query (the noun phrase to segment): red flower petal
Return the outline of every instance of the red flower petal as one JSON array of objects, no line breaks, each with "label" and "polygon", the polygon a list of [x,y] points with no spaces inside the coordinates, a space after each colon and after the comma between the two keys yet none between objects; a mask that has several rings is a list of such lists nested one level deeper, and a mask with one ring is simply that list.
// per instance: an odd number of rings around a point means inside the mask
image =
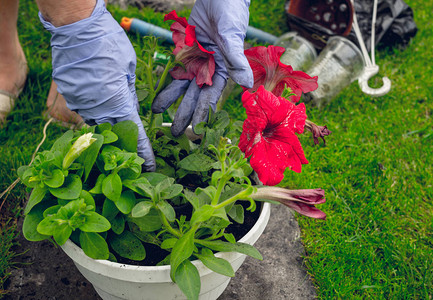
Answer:
[{"label": "red flower petal", "polygon": [[212,54],[206,53],[200,50],[196,44],[192,47],[185,47],[179,51],[176,57],[184,64],[185,68],[181,66],[176,66],[170,73],[173,78],[178,79],[186,79],[191,80],[196,76],[196,82],[199,87],[203,87],[203,84],[212,85],[212,77],[215,71],[215,62],[214,58]]},{"label": "red flower petal", "polygon": [[317,82],[317,76],[312,77],[301,71],[294,71],[291,66],[280,63],[280,56],[284,53],[285,49],[281,47],[269,45],[268,47],[260,46],[250,48],[244,51],[253,71],[254,79],[254,86],[247,91],[254,92],[260,85],[264,85],[267,90],[271,91],[277,96],[281,96],[286,84],[296,95],[289,97],[291,101],[296,102],[300,99],[302,92],[306,93],[314,90],[318,87]]},{"label": "red flower petal", "polygon": [[307,204],[301,202],[289,201],[288,201],[283,203],[283,204],[299,213],[308,217],[320,219],[326,220],[326,214],[322,211],[316,208],[315,206]]},{"label": "red flower petal", "polygon": [[310,217],[324,219],[326,218],[326,214],[315,207],[315,205],[324,203],[326,202],[324,190],[322,189],[313,189],[291,190],[286,189],[277,187],[261,187],[252,195],[253,199],[263,199],[275,201],[279,202],[284,205],[289,207],[302,214]]},{"label": "red flower petal", "polygon": [[197,85],[201,87],[205,84],[212,85],[212,77],[215,71],[215,61],[213,55],[214,51],[209,51],[203,48],[201,44],[197,41],[195,31],[195,26],[189,25],[185,17],[178,17],[176,12],[172,11],[164,17],[164,21],[171,20],[175,21],[170,28],[173,33],[173,40],[175,44],[175,48],[173,52],[177,60],[183,62],[184,68],[179,66],[175,67],[170,73],[174,79],[185,79],[192,80],[195,76]]},{"label": "red flower petal", "polygon": [[266,185],[274,185],[279,183],[283,178],[285,169],[288,168],[300,173],[302,164],[307,164],[308,162],[304,155],[302,147],[295,133],[303,131],[306,118],[305,111],[305,106],[302,104],[297,106],[282,97],[277,97],[260,85],[256,93],[244,92],[242,97],[242,101],[248,116],[244,123],[242,133],[239,142],[239,148],[245,153],[246,157],[251,157],[250,162],[251,166],[257,173],[261,182]]}]

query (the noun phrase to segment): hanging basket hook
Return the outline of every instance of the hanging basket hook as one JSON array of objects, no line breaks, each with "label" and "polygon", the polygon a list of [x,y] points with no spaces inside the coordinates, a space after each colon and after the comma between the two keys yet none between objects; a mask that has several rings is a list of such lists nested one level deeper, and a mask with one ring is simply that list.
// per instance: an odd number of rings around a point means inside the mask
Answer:
[{"label": "hanging basket hook", "polygon": [[388,77],[384,77],[382,78],[383,84],[380,88],[371,88],[368,84],[369,79],[376,75],[379,71],[379,67],[376,65],[371,65],[369,66],[365,66],[363,74],[358,78],[358,83],[363,93],[368,94],[366,95],[374,96],[378,97],[383,96],[389,92],[391,88],[391,82],[389,78]]}]

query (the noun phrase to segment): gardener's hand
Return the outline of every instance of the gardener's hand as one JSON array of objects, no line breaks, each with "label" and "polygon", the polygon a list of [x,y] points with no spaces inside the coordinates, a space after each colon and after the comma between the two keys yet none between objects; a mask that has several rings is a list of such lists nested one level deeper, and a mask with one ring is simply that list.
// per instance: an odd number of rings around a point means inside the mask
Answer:
[{"label": "gardener's hand", "polygon": [[52,50],[53,78],[58,87],[58,92],[63,95],[69,108],[81,115],[86,122],[90,125],[108,122],[112,124],[126,120],[132,120],[137,124],[139,132],[138,143],[138,155],[145,159],[144,169],[148,171],[155,171],[155,160],[151,145],[138,115],[138,103],[135,88],[135,79],[136,57],[135,52],[125,32],[106,9],[103,0],[98,0],[91,16],[71,24],[57,27],[46,21],[40,13],[40,18],[45,28],[51,32],[52,36],[51,42]]},{"label": "gardener's hand", "polygon": [[253,73],[244,54],[244,40],[248,25],[250,0],[197,0],[188,19],[188,23],[196,26],[196,37],[206,50],[215,51],[215,73],[212,79],[212,86],[198,87],[195,80],[175,80],[159,94],[152,105],[153,112],[160,113],[164,111],[183,94],[185,94],[173,120],[172,131],[173,135],[177,136],[183,133],[192,120],[193,129],[196,124],[208,120],[209,105],[214,110],[229,77],[242,86],[249,88],[253,86]]}]

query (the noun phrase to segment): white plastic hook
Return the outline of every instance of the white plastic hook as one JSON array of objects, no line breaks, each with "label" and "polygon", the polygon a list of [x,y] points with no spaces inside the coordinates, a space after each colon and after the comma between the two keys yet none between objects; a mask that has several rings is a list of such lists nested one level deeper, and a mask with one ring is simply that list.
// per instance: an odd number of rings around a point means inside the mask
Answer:
[{"label": "white plastic hook", "polygon": [[[372,96],[382,96],[386,94],[390,91],[391,87],[391,80],[387,77],[382,78],[383,83],[382,87],[378,88],[371,88],[368,84],[369,79],[378,73],[379,69],[375,62],[375,30],[377,10],[377,0],[374,0],[371,33],[371,53],[372,59],[371,61],[363,40],[361,32],[358,25],[356,14],[354,9],[353,23],[353,27],[362,51],[366,65],[365,66],[363,74],[358,78],[358,83],[362,91],[366,94]],[[353,6],[354,8],[354,0],[351,0]]]},{"label": "white plastic hook", "polygon": [[380,97],[386,94],[390,91],[391,87],[391,82],[389,78],[387,77],[383,77],[382,79],[383,83],[382,87],[378,88],[371,88],[368,84],[369,79],[371,78],[378,73],[379,69],[380,68],[376,65],[373,65],[369,66],[365,66],[363,74],[358,78],[358,83],[363,93],[367,94],[367,95]]}]

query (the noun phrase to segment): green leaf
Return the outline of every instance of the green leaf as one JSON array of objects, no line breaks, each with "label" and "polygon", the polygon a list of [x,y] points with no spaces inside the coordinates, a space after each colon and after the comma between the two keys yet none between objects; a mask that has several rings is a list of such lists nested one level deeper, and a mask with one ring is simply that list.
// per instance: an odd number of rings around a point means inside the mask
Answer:
[{"label": "green leaf", "polygon": [[52,195],[53,195],[58,198],[67,200],[71,200],[76,199],[80,196],[82,188],[82,184],[81,180],[79,176],[75,174],[72,174],[67,177],[66,178],[64,183],[61,187],[57,188],[51,188],[49,189]]},{"label": "green leaf", "polygon": [[175,181],[174,178],[168,177],[167,178],[159,183],[155,186],[155,190],[160,193],[161,192],[173,185],[174,181]]},{"label": "green leaf", "polygon": [[158,202],[157,206],[161,211],[167,219],[170,222],[174,222],[174,221],[176,217],[174,208],[166,201],[162,200],[163,201]]},{"label": "green leaf", "polygon": [[48,178],[43,180],[44,183],[49,187],[53,188],[57,188],[61,186],[64,182],[65,178],[63,172],[59,169],[54,169],[52,172],[52,173],[51,177]]},{"label": "green leaf", "polygon": [[108,145],[103,147],[100,157],[102,157],[102,159],[104,163],[104,171],[108,171],[112,170],[116,168],[121,157],[117,155],[123,152],[118,148],[111,145]]},{"label": "green leaf", "polygon": [[170,177],[175,177],[176,175],[176,171],[174,167],[169,164],[165,163],[164,159],[162,159],[161,157],[157,157],[155,158],[156,162],[156,171],[162,175]]},{"label": "green leaf", "polygon": [[129,152],[137,152],[138,132],[138,128],[136,124],[132,121],[124,121],[117,123],[113,126],[112,131],[118,136],[118,140],[115,143],[116,146]]},{"label": "green leaf", "polygon": [[97,213],[92,211],[90,211],[85,213],[85,223],[80,226],[79,227],[80,230],[84,232],[103,232],[108,230],[112,227],[111,226],[110,222],[104,217]]},{"label": "green leaf", "polygon": [[222,218],[223,219],[230,223],[229,219],[227,215],[225,207],[221,207],[221,208],[215,210],[213,214],[214,217]]},{"label": "green leaf", "polygon": [[238,243],[233,244],[228,242],[218,241],[195,240],[195,242],[208,248],[216,251],[225,252],[238,252],[252,257],[261,260],[264,258],[262,256],[256,248],[251,245],[244,243],[236,242]]},{"label": "green leaf", "polygon": [[125,220],[123,215],[122,214],[118,214],[111,222],[111,228],[114,233],[119,234],[120,234],[124,231],[125,227]]},{"label": "green leaf", "polygon": [[50,216],[51,215],[55,215],[62,206],[60,205],[53,205],[55,206],[48,207],[43,213],[43,217],[45,218]]},{"label": "green leaf", "polygon": [[167,178],[167,176],[159,173],[153,172],[147,172],[142,174],[141,174],[140,178],[144,178],[148,181],[150,185],[155,186]]},{"label": "green leaf", "polygon": [[200,206],[200,200],[198,196],[193,192],[192,192],[187,189],[185,189],[183,194],[187,200],[193,207],[196,211]]},{"label": "green leaf", "polygon": [[106,122],[107,123],[98,124],[95,128],[95,133],[97,133],[101,134],[105,131],[107,130],[110,131],[112,130],[112,125],[110,123]]},{"label": "green leaf", "polygon": [[76,160],[84,166],[84,181],[85,183],[87,179],[99,154],[100,149],[102,146],[104,142],[104,137],[101,135],[97,134],[93,134],[92,137],[96,139]]},{"label": "green leaf", "polygon": [[176,238],[171,238],[167,239],[162,242],[160,247],[163,249],[169,249],[173,248],[176,243],[178,239]]},{"label": "green leaf", "polygon": [[117,259],[114,254],[110,252],[109,255],[109,256],[108,260],[112,262],[117,262]]},{"label": "green leaf", "polygon": [[240,224],[243,224],[244,220],[244,209],[242,205],[238,204],[235,205],[234,204],[228,213],[228,214],[234,221]]},{"label": "green leaf", "polygon": [[208,186],[205,188],[197,188],[195,192],[195,193],[199,196],[201,204],[202,205],[206,203],[211,203],[212,199],[213,199],[216,197],[217,189],[213,186]]},{"label": "green leaf", "polygon": [[105,199],[104,204],[103,202],[102,215],[105,217],[109,220],[110,220],[114,219],[119,212],[119,211],[117,207],[114,203],[114,202],[108,199]]},{"label": "green leaf", "polygon": [[154,191],[153,193],[154,187],[147,179],[143,177],[140,177],[134,180],[125,180],[123,181],[123,185],[137,193],[143,196],[145,196],[151,198],[153,197]]},{"label": "green leaf", "polygon": [[219,111],[215,114],[215,116],[214,121],[212,125],[212,129],[213,128],[216,130],[224,129],[230,124],[230,120],[229,116],[227,112],[223,110]]},{"label": "green leaf", "polygon": [[218,180],[220,180],[222,178],[223,174],[221,171],[214,171],[212,174],[211,183],[213,186],[217,186],[218,184]]},{"label": "green leaf", "polygon": [[211,165],[214,161],[213,159],[208,156],[201,153],[193,153],[183,159],[178,163],[178,167],[182,168],[189,171],[207,171],[211,169]]},{"label": "green leaf", "polygon": [[24,211],[24,214],[28,214],[32,209],[33,207],[42,201],[45,196],[47,192],[47,190],[45,187],[41,188],[40,186],[36,186],[32,191],[32,192],[27,203],[26,207]]},{"label": "green leaf", "polygon": [[121,256],[132,260],[139,261],[144,259],[146,255],[145,248],[141,242],[135,235],[128,231],[124,231],[121,235],[113,235],[110,240],[110,245],[114,251],[118,253]]},{"label": "green leaf", "polygon": [[166,188],[162,191],[161,192],[161,198],[166,199],[171,199],[177,196],[182,193],[183,187],[183,186],[179,184],[174,184]]},{"label": "green leaf", "polygon": [[203,263],[203,264],[211,270],[217,273],[230,277],[234,277],[235,273],[230,263],[224,259],[215,257],[212,251],[206,248],[202,248],[201,254],[195,254]]},{"label": "green leaf", "polygon": [[194,131],[197,135],[201,135],[205,133],[206,129],[207,122],[201,122],[195,125],[197,126],[194,127]]},{"label": "green leaf", "polygon": [[211,144],[218,146],[218,144],[222,135],[223,135],[223,130],[221,129],[215,129],[211,128],[207,130],[206,135],[206,141],[205,145],[207,146]]},{"label": "green leaf", "polygon": [[224,238],[229,242],[233,244],[237,243],[236,242],[236,240],[233,234],[229,233],[231,234],[227,233],[224,233]]},{"label": "green leaf", "polygon": [[106,175],[104,174],[100,174],[98,177],[94,187],[89,191],[90,193],[95,194],[102,194],[102,185],[103,181],[106,177]]},{"label": "green leaf", "polygon": [[102,236],[97,233],[91,232],[81,232],[79,238],[81,247],[85,254],[90,257],[94,259],[108,259],[109,255],[108,244]]},{"label": "green leaf", "polygon": [[136,204],[136,200],[134,192],[130,190],[123,192],[120,197],[116,202],[115,200],[115,204],[120,211],[124,214],[129,214],[132,210]]},{"label": "green leaf", "polygon": [[211,206],[209,205],[205,205],[203,206],[202,206],[195,211],[194,212],[191,218],[190,223],[192,225],[196,224],[194,223],[204,222],[210,219],[212,216],[215,209]]},{"label": "green leaf", "polygon": [[105,196],[111,200],[115,202],[120,198],[122,190],[122,183],[121,179],[118,174],[113,173],[109,175],[103,180],[102,185],[102,191]]},{"label": "green leaf", "polygon": [[50,151],[53,153],[57,151],[59,151],[62,155],[63,156],[66,154],[69,149],[70,145],[71,147],[71,142],[74,136],[74,132],[71,130],[69,130],[66,132],[59,138],[55,141]]},{"label": "green leaf", "polygon": [[104,142],[102,143],[107,144],[112,143],[118,140],[118,136],[113,132],[110,130],[104,130],[101,135],[104,137]]},{"label": "green leaf", "polygon": [[67,223],[61,225],[56,228],[53,234],[54,239],[58,245],[63,245],[69,238],[73,230],[72,229]]},{"label": "green leaf", "polygon": [[95,201],[91,194],[85,190],[82,190],[80,196],[80,197],[84,199],[84,201],[87,206],[93,206],[93,208],[92,210],[94,211],[96,207],[95,205]]},{"label": "green leaf", "polygon": [[151,209],[149,213],[146,215],[142,217],[138,218],[128,217],[127,220],[135,224],[139,227],[141,231],[147,232],[151,232],[159,229],[163,226],[162,225],[158,211],[155,209]]},{"label": "green leaf", "polygon": [[26,239],[30,241],[41,241],[46,239],[50,237],[50,235],[45,235],[41,234],[37,231],[37,227],[40,222],[44,219],[43,212],[52,204],[43,202],[36,206],[25,216],[23,224],[23,234]]},{"label": "green leaf", "polygon": [[170,273],[172,280],[175,281],[175,274],[177,270],[181,263],[188,259],[193,253],[194,247],[194,239],[195,231],[191,229],[180,238],[175,244],[172,250],[170,261],[171,268]]},{"label": "green leaf", "polygon": [[144,216],[148,214],[150,210],[153,206],[153,203],[150,201],[141,201],[135,205],[131,212],[132,217],[135,218],[139,218]]},{"label": "green leaf", "polygon": [[37,225],[37,232],[38,232],[43,235],[45,235],[52,236],[55,231],[60,224],[59,223],[55,218],[54,216],[50,216],[45,218]]},{"label": "green leaf", "polygon": [[32,175],[31,168],[30,166],[26,165],[24,166],[20,166],[17,171],[17,174],[20,179],[24,182],[26,179],[28,177]]},{"label": "green leaf", "polygon": [[188,300],[198,300],[199,295],[201,287],[200,275],[197,269],[189,260],[184,260],[179,266],[176,270],[175,275],[175,281],[181,290],[187,297]]}]

